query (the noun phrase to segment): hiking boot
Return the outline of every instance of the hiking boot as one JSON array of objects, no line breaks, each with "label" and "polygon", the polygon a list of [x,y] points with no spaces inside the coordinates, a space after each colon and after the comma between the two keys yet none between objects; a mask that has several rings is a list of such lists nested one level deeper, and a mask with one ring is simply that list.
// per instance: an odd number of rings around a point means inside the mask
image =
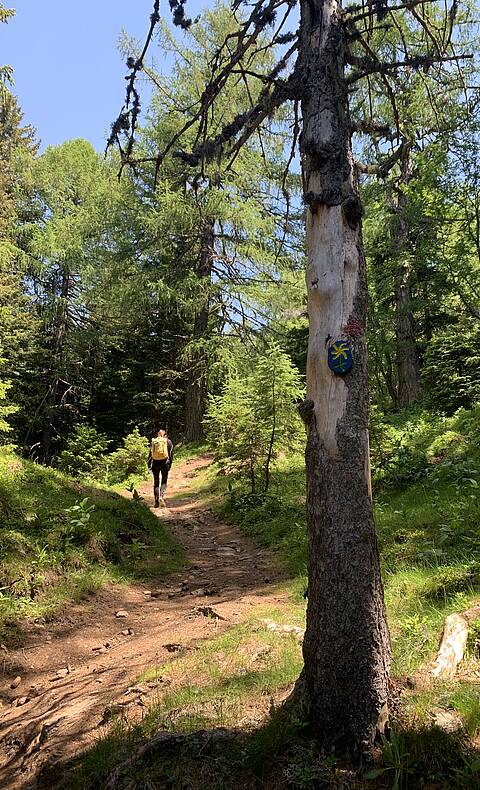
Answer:
[{"label": "hiking boot", "polygon": [[157,508],[158,508],[160,503],[159,504],[159,499],[157,498],[155,498],[154,507]]},{"label": "hiking boot", "polygon": [[160,499],[160,502],[162,507],[166,507],[166,503],[164,498],[163,495]]}]

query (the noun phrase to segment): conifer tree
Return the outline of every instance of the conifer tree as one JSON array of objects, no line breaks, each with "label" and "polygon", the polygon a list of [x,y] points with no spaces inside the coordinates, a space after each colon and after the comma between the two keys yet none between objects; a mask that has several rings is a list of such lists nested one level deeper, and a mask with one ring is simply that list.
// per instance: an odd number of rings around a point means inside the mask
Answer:
[{"label": "conifer tree", "polygon": [[[234,156],[284,102],[292,101],[301,108],[302,130],[299,139],[305,204],[307,208],[306,239],[308,257],[306,275],[310,329],[307,369],[307,399],[302,410],[307,429],[307,515],[309,530],[309,593],[304,651],[305,668],[297,685],[296,699],[322,746],[361,755],[370,753],[376,733],[384,727],[387,716],[390,652],[371,499],[368,430],[369,404],[366,351],[367,285],[361,231],[362,210],[358,190],[358,172],[352,150],[351,94],[357,84],[375,74],[382,76],[386,100],[395,101],[394,77],[404,69],[442,70],[442,64],[461,61],[452,42],[452,27],[459,5],[455,2],[449,10],[414,0],[406,6],[418,33],[406,52],[385,60],[381,48],[371,46],[371,32],[389,16],[404,12],[405,5],[391,6],[387,2],[343,7],[339,0],[299,0],[299,31],[285,27],[295,0],[259,0],[246,11],[237,31],[226,38],[209,64],[206,84],[195,112],[154,160],[160,164],[170,150],[193,167],[222,155]],[[244,57],[264,47],[264,34],[271,48],[283,47],[269,75],[258,75],[261,88],[250,109],[241,112],[219,132],[208,133],[211,107]],[[139,106],[135,83],[159,17],[159,1],[155,2],[145,49],[131,65],[126,103],[112,130],[112,140],[118,139],[123,162],[134,164],[133,145]],[[399,133],[392,153],[381,157],[384,173],[396,163],[403,149]],[[183,3],[174,3],[174,23],[187,30],[191,25]],[[191,150],[185,151],[179,141],[197,122],[200,128]],[[353,360],[353,366],[342,375],[335,374],[334,353]],[[378,132],[377,120],[367,114],[356,125],[361,132]],[[292,57],[297,57],[288,76],[282,76]],[[128,132],[126,145],[120,140],[122,130]],[[243,4],[234,1],[233,10],[238,11]]]}]

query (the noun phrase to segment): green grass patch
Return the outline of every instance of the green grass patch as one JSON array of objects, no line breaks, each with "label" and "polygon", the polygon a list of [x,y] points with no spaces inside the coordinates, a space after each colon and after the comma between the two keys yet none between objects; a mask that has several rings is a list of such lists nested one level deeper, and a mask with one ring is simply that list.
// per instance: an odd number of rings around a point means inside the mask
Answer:
[{"label": "green grass patch", "polygon": [[[216,462],[195,473],[190,488],[178,497],[194,496],[213,506],[221,517],[236,524],[259,544],[275,550],[291,574],[289,602],[274,609],[256,610],[254,617],[195,650],[149,670],[142,680],[156,684],[155,700],[140,724],[116,723],[109,734],[83,760],[65,786],[73,789],[101,787],[110,770],[161,729],[191,733],[191,740],[180,752],[142,761],[120,778],[118,787],[219,788],[245,788],[360,789],[432,787],[436,790],[472,790],[480,785],[480,764],[472,743],[480,734],[480,700],[477,683],[471,682],[437,682],[426,691],[405,691],[392,734],[381,744],[372,777],[361,777],[331,756],[319,755],[306,734],[305,723],[291,718],[270,704],[298,677],[302,661],[300,648],[294,637],[267,630],[261,619],[303,626],[306,557],[305,486],[303,457],[299,454],[276,461],[270,490],[267,494],[250,494],[242,483],[228,478]],[[376,489],[375,506],[393,651],[393,674],[400,677],[412,674],[434,657],[446,615],[469,608],[479,599],[480,551],[478,528],[480,514],[468,457],[458,466],[436,470],[427,481],[423,473],[402,487]],[[218,727],[241,727],[244,735],[220,750],[200,747],[195,734],[200,729],[211,731]],[[433,709],[453,710],[464,723],[459,733],[445,733],[433,724]],[[472,628],[463,670],[479,665],[480,629]],[[428,425],[428,446],[436,463],[444,451],[442,442],[437,442]],[[264,721],[255,727],[255,717]]]},{"label": "green grass patch", "polygon": [[[433,659],[447,614],[468,609],[480,599],[480,500],[475,493],[471,478],[459,478],[456,466],[452,475],[436,473],[431,482],[417,481],[400,489],[382,488],[375,497],[375,514],[382,560],[386,602],[393,649],[393,675],[401,677],[412,673]],[[306,583],[307,544],[304,489],[305,485],[303,456],[297,454],[276,462],[272,475],[272,487],[268,494],[251,495],[240,482],[227,479],[216,464],[203,471],[195,483],[196,495],[213,501],[221,517],[236,524],[258,543],[276,551],[290,572],[292,594],[300,603]],[[476,718],[476,703],[474,695],[465,695],[457,683],[455,687],[464,701],[461,713],[466,721]],[[470,653],[478,658],[480,639],[478,631],[470,639]]]},{"label": "green grass patch", "polygon": [[[375,514],[383,567],[386,600],[392,637],[395,674],[409,674],[434,655],[444,618],[450,613],[470,608],[480,596],[480,500],[472,494],[469,486],[460,490],[455,482],[446,480],[428,488],[418,483],[400,491],[381,491],[375,503]],[[222,517],[236,524],[259,544],[276,550],[291,574],[293,587],[298,598],[303,594],[307,559],[303,457],[295,455],[276,464],[272,477],[272,491],[266,494],[249,494],[240,484],[218,476],[218,466],[209,467],[196,482],[196,495],[216,498],[216,509]]]},{"label": "green grass patch", "polygon": [[23,618],[50,618],[66,600],[77,600],[107,582],[138,581],[163,575],[181,566],[184,560],[181,548],[141,500],[129,500],[105,488],[94,485],[81,485],[59,472],[21,459],[5,450],[0,455],[0,518],[3,526],[0,536],[0,552],[2,559],[0,578],[0,627],[7,635],[15,632],[15,624]]},{"label": "green grass patch", "polygon": [[[194,733],[201,729],[213,730],[219,727],[236,727],[241,722],[245,730],[252,730],[267,717],[274,698],[293,683],[298,676],[302,665],[301,646],[291,634],[270,631],[262,621],[263,617],[271,619],[280,612],[261,608],[248,621],[211,640],[200,643],[198,649],[160,665],[152,667],[139,679],[141,683],[151,682],[155,685],[152,702],[141,722],[129,725],[123,722],[116,722],[107,736],[83,757],[64,785],[72,790],[101,787],[105,777],[120,760],[126,759],[134,747],[149,739],[159,730],[188,733]],[[248,749],[235,747],[239,771],[241,762],[244,772],[259,750],[259,743],[252,740]],[[290,613],[290,622],[302,622],[305,607],[291,601],[281,613],[284,618]],[[165,765],[160,761],[154,766],[146,766],[146,774],[151,782],[164,773]],[[184,779],[190,757],[184,754],[182,772]],[[214,787],[214,784],[193,784],[192,787]],[[136,779],[143,774],[135,768]],[[231,769],[226,774],[231,780]]]}]

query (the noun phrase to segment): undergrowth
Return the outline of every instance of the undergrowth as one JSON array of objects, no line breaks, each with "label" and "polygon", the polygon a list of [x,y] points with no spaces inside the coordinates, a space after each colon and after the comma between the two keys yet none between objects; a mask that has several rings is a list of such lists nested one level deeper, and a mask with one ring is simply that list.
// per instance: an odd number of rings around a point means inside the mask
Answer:
[{"label": "undergrowth", "polygon": [[[272,472],[271,489],[265,494],[250,494],[242,484],[224,474],[224,466],[215,462],[193,477],[190,494],[213,506],[222,518],[235,523],[261,545],[274,549],[290,573],[289,600],[280,610],[253,613],[249,621],[163,665],[152,667],[140,681],[153,684],[153,701],[141,722],[117,720],[96,747],[84,757],[67,779],[69,789],[99,788],[112,769],[126,760],[117,777],[117,788],[263,789],[393,789],[472,790],[480,785],[480,764],[477,747],[480,736],[480,700],[475,679],[480,667],[480,629],[473,628],[459,677],[447,682],[436,682],[425,688],[410,680],[417,670],[433,659],[446,615],[470,608],[480,597],[480,548],[478,538],[480,506],[476,495],[479,461],[473,438],[478,432],[469,421],[472,415],[462,413],[447,421],[410,414],[392,418],[380,461],[375,459],[375,507],[393,651],[393,676],[397,687],[403,689],[389,735],[378,744],[374,764],[361,773],[330,755],[319,754],[309,736],[306,722],[291,717],[281,706],[301,668],[301,650],[293,636],[270,631],[261,620],[267,618],[299,625],[304,623],[307,550],[303,458],[299,453],[279,458]],[[154,758],[131,762],[131,754],[160,730],[185,733],[186,738],[176,751],[156,752]],[[437,711],[456,716],[461,726],[457,732],[446,732],[435,724]],[[216,747],[215,732],[228,727],[236,736]],[[207,731],[207,740],[199,738],[198,731]]]},{"label": "undergrowth", "polygon": [[184,560],[182,550],[140,499],[128,500],[109,490],[95,485],[81,485],[60,472],[21,459],[5,450],[0,453],[0,554],[2,558],[0,576],[0,627],[3,640],[15,634],[19,620],[23,618],[51,618],[65,600],[77,600],[107,582],[131,581],[162,575],[180,566]]}]

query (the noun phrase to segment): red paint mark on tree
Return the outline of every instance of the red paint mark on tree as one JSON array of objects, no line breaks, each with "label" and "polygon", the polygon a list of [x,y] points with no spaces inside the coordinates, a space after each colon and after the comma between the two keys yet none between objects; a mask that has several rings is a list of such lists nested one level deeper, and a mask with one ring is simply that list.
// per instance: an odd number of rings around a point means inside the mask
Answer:
[{"label": "red paint mark on tree", "polygon": [[347,323],[343,328],[343,332],[351,337],[359,337],[365,333],[365,329],[361,322],[354,317],[350,317]]}]

